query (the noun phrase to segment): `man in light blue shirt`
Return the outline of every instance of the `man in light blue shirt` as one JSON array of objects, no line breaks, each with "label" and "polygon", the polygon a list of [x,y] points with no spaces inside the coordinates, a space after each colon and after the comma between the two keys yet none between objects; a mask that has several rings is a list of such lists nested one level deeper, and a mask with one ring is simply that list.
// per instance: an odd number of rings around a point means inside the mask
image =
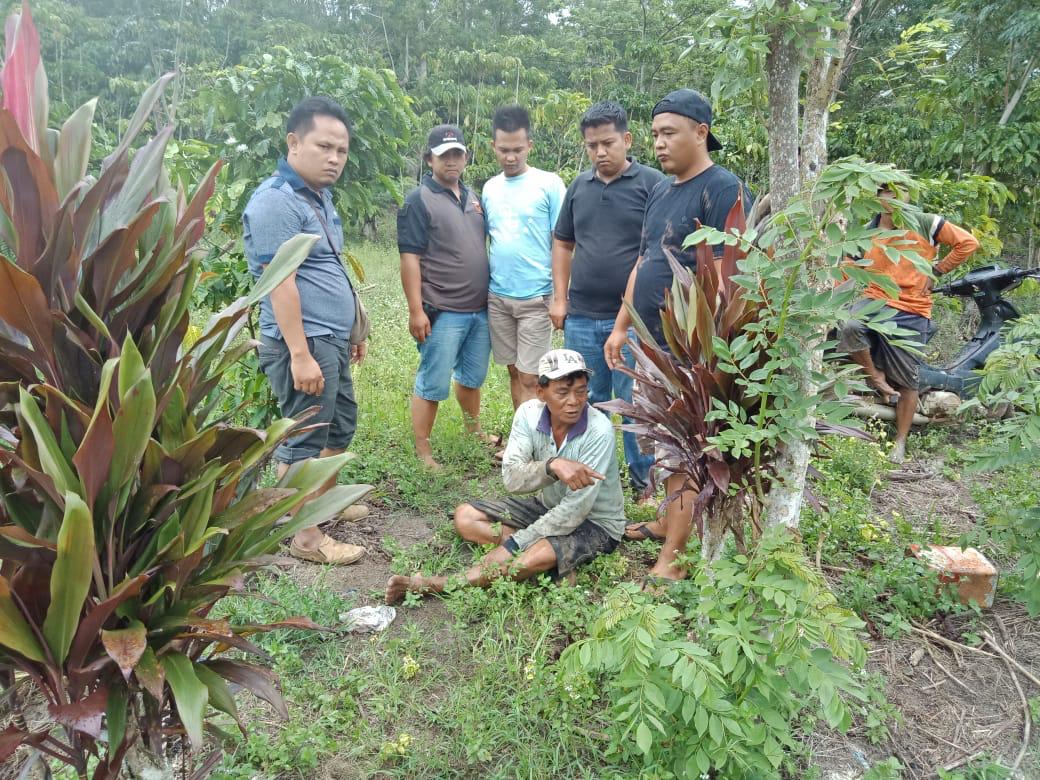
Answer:
[{"label": "man in light blue shirt", "polygon": [[490,241],[490,283],[488,314],[493,356],[496,362],[508,367],[513,408],[536,396],[538,360],[551,346],[552,327],[548,312],[552,291],[551,249],[553,231],[567,190],[556,174],[528,166],[527,159],[533,145],[530,136],[530,121],[527,111],[518,105],[500,107],[494,115],[492,147],[503,171],[485,184],[482,199]]},{"label": "man in light blue shirt", "polygon": [[461,537],[473,543],[498,545],[465,573],[450,577],[395,576],[387,580],[386,603],[401,601],[407,593],[442,593],[453,579],[461,585],[484,587],[503,574],[522,580],[553,570],[561,578],[597,556],[614,550],[625,528],[624,503],[619,474],[615,433],[609,417],[588,405],[588,380],[590,372],[579,352],[558,348],[547,353],[539,361],[537,398],[525,402],[516,410],[503,464],[503,481],[509,492],[538,494],[495,501],[474,499],[455,508],[454,525]]}]

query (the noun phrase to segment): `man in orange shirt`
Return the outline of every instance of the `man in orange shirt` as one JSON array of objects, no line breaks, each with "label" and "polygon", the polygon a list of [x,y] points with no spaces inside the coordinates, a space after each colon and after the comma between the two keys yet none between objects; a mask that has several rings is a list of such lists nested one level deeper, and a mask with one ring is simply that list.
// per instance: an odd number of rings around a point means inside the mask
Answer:
[{"label": "man in orange shirt", "polygon": [[[876,239],[863,258],[870,263],[866,270],[887,276],[899,286],[898,298],[893,299],[878,285],[870,284],[864,292],[866,299],[880,300],[896,311],[889,321],[916,334],[919,345],[923,347],[932,335],[931,313],[934,278],[946,273],[960,265],[978,249],[979,243],[969,232],[937,215],[911,211],[904,213],[909,228],[899,235]],[[893,345],[887,339],[869,328],[862,318],[852,318],[841,329],[838,348],[863,368],[869,384],[890,403],[896,396],[896,438],[889,459],[899,464],[905,457],[906,441],[918,403],[918,378],[920,359],[917,355]],[[885,253],[886,247],[916,253],[930,263],[937,258],[940,243],[951,248],[945,257],[932,265],[932,275],[922,273],[908,258],[893,262]],[[892,208],[886,202],[898,197],[894,191],[885,188],[879,193],[884,208],[871,226],[889,231],[897,230],[892,219]],[[852,308],[854,314],[869,302],[863,301]]]}]

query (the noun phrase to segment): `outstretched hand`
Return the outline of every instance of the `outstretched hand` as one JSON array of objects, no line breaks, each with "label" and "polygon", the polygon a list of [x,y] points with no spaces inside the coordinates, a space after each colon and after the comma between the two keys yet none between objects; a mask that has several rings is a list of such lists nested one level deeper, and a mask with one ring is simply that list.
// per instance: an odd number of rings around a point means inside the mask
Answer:
[{"label": "outstretched hand", "polygon": [[551,472],[570,489],[577,490],[593,485],[597,481],[603,480],[605,477],[581,462],[557,457],[551,461],[549,468]]}]

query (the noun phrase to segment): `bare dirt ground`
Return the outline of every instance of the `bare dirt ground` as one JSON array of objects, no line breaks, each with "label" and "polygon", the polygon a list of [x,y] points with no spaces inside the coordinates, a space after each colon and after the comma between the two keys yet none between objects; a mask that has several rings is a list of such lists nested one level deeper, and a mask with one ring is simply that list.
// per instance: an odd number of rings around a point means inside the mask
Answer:
[{"label": "bare dirt ground", "polygon": [[[899,640],[885,640],[874,630],[868,643],[870,671],[884,674],[886,699],[901,712],[902,723],[889,723],[892,738],[871,746],[862,727],[842,736],[826,729],[814,735],[811,745],[815,765],[824,769],[824,778],[857,778],[865,771],[861,757],[872,764],[894,755],[903,766],[903,778],[936,778],[940,768],[951,771],[984,757],[1011,766],[1018,764],[1018,778],[1040,778],[1038,725],[1030,722],[1028,698],[1040,695],[1040,621],[1030,618],[1020,605],[998,598],[993,608],[982,611],[981,622],[971,615],[933,619]],[[937,516],[945,528],[955,533],[969,531],[983,516],[970,492],[970,482],[945,478],[941,460],[915,460],[882,485],[871,498],[875,510],[883,516],[898,511],[918,528],[926,529]],[[985,634],[1025,671],[1008,663],[981,637]],[[984,548],[985,553],[1000,566],[1000,550]]]}]

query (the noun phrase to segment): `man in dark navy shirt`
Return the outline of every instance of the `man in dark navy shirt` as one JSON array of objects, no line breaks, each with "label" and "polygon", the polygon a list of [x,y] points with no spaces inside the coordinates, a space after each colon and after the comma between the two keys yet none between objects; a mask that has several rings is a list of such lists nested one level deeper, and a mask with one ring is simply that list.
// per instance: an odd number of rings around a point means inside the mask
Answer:
[{"label": "man in dark navy shirt", "polygon": [[[665,290],[671,287],[673,275],[665,252],[670,252],[684,265],[695,267],[696,259],[693,249],[683,250],[682,244],[687,235],[695,231],[697,223],[724,230],[726,215],[741,196],[746,214],[751,208],[751,193],[737,176],[713,162],[710,153],[722,147],[711,131],[712,108],[701,94],[691,89],[679,89],[668,94],[654,108],[652,130],[655,152],[663,170],[673,176],[658,185],[650,196],[643,223],[640,257],[629,278],[624,299],[632,304],[658,344],[664,345],[660,314]],[[678,499],[668,504],[664,518],[650,523],[630,525],[626,530],[626,539],[663,538],[664,542],[658,561],[648,574],[663,579],[680,579],[686,576],[685,570],[674,565],[676,557],[685,547],[692,529],[693,491],[685,491]],[[605,360],[612,368],[620,363],[631,320],[627,310],[622,305],[604,349]],[[669,495],[681,488],[684,477],[672,474],[666,481],[666,490]]]},{"label": "man in dark navy shirt", "polygon": [[[566,348],[580,352],[593,373],[589,381],[589,398],[593,404],[616,398],[631,401],[632,378],[621,372],[608,369],[602,349],[612,329],[630,274],[639,255],[644,212],[652,190],[666,176],[626,156],[633,141],[624,107],[610,101],[594,104],[582,117],[580,127],[592,168],[579,174],[568,188],[555,229],[552,259],[554,296],[549,313],[555,327],[564,330]],[[639,493],[645,489],[653,457],[640,452],[636,435],[625,431],[623,438],[630,485]],[[634,361],[626,346],[623,351],[626,364],[632,366]]]}]

